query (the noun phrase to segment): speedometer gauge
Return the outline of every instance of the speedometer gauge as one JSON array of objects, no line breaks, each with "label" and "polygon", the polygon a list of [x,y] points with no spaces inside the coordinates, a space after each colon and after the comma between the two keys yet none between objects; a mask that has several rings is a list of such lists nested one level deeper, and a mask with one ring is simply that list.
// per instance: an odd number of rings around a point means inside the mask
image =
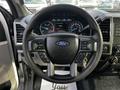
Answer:
[{"label": "speedometer gauge", "polygon": [[40,30],[41,34],[47,34],[53,32],[54,32],[54,24],[50,21],[47,21],[43,22],[40,26]]},{"label": "speedometer gauge", "polygon": [[76,21],[75,21],[71,23],[69,27],[69,32],[75,33],[78,34],[82,31],[83,27],[84,26],[80,23],[82,22]]}]

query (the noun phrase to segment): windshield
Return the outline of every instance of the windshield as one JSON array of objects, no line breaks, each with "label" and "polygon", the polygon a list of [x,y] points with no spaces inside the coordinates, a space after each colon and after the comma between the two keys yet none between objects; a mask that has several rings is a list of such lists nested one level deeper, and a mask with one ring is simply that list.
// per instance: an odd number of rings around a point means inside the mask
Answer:
[{"label": "windshield", "polygon": [[24,0],[24,3],[27,4],[45,4],[46,3],[45,0]]},{"label": "windshield", "polygon": [[107,9],[120,9],[120,0],[24,0],[25,4],[28,8],[29,9],[33,8],[37,10],[39,10],[45,7],[56,4],[70,4],[75,5],[79,7],[88,8],[92,8]]}]

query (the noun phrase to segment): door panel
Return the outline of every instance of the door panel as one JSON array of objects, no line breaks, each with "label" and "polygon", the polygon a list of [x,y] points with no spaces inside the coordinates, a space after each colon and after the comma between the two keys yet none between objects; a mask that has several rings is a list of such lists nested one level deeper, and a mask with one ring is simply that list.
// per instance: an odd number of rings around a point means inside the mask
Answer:
[{"label": "door panel", "polygon": [[14,57],[11,43],[10,36],[8,28],[8,26],[4,17],[2,13],[0,11],[0,22],[1,22],[0,26],[1,24],[0,28],[1,26],[0,31],[0,36],[1,34],[0,39],[0,84],[5,83],[5,82],[10,80],[12,87],[11,85],[11,90],[17,90],[18,86],[18,79],[17,70],[15,65],[15,61]]},{"label": "door panel", "polygon": [[7,41],[6,38],[4,29],[1,22],[0,23],[0,42],[5,41]]},{"label": "door panel", "polygon": [[10,60],[10,56],[8,50],[8,42],[7,41],[4,41],[0,42],[0,84],[5,82],[8,81],[8,78],[5,77],[8,77],[7,74],[9,70],[10,66],[11,68],[11,64],[12,62]]}]

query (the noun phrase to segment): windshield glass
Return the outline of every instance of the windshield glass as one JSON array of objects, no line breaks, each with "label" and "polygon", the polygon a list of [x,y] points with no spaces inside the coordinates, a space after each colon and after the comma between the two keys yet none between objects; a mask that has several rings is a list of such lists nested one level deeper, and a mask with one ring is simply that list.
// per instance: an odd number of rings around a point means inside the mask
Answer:
[{"label": "windshield glass", "polygon": [[75,5],[79,7],[88,8],[92,8],[107,9],[120,9],[120,0],[24,0],[25,4],[28,8],[29,9],[36,9],[36,11],[37,11],[45,7],[56,4],[70,4]]},{"label": "windshield glass", "polygon": [[51,3],[54,4],[75,4],[75,0],[51,0]]},{"label": "windshield glass", "polygon": [[24,3],[27,4],[42,4],[46,3],[45,0],[24,0]]}]

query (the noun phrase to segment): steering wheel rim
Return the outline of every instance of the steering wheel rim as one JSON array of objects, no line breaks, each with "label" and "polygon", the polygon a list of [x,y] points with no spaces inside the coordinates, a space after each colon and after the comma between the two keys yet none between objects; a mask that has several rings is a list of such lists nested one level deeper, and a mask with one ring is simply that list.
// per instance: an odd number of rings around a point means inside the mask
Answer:
[{"label": "steering wheel rim", "polygon": [[[33,16],[33,17],[30,23],[27,27],[23,35],[23,51],[25,59],[28,64],[29,67],[35,71],[35,73],[46,80],[57,83],[69,83],[81,80],[88,76],[95,68],[97,65],[99,61],[102,54],[103,42],[103,40],[101,32],[99,27],[97,23],[93,17],[91,16],[84,10],[75,6],[70,5],[66,5],[62,4],[63,5],[56,5],[50,6],[42,10]],[[63,80],[65,79],[57,79],[53,77],[49,77],[43,73],[41,69],[37,67],[37,66],[33,61],[30,55],[28,48],[28,43],[27,41],[29,36],[32,31],[32,30],[37,23],[40,22],[39,20],[41,19],[42,22],[42,17],[45,16],[43,17],[48,16],[45,14],[48,14],[56,10],[69,10],[73,12],[74,13],[78,13],[82,16],[86,17],[86,19],[93,30],[97,30],[96,31],[98,35],[97,37],[99,38],[99,42],[97,51],[95,56],[91,58],[94,60],[90,60],[93,62],[90,62],[86,70],[82,72],[79,76],[72,78],[68,79],[70,78]]]}]

